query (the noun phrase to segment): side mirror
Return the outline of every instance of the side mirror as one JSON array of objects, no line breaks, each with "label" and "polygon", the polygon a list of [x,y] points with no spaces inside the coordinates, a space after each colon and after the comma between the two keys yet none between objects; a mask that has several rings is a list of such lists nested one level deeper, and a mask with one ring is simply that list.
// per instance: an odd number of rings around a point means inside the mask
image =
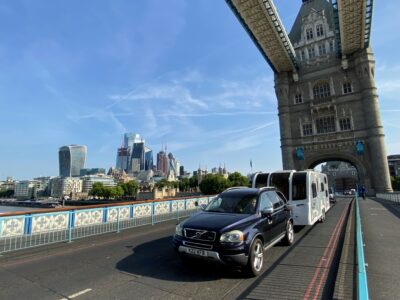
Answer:
[{"label": "side mirror", "polygon": [[262,216],[265,217],[270,216],[274,211],[275,210],[271,207],[269,208],[264,208],[261,212]]},{"label": "side mirror", "polygon": [[196,200],[194,204],[197,208],[199,205],[198,200],[197,202]]}]

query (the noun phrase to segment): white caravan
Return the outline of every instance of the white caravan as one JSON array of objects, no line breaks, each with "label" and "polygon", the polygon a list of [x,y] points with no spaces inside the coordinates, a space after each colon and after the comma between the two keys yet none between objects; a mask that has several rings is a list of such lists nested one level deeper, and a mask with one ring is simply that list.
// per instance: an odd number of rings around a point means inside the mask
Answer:
[{"label": "white caravan", "polygon": [[290,170],[283,170],[270,173],[256,173],[253,178],[252,186],[257,188],[265,186],[274,186],[282,192],[288,200],[288,203],[292,209],[293,215],[294,225],[313,225],[317,220],[324,221],[326,213],[330,208],[328,182],[326,174],[311,170],[300,171]]}]

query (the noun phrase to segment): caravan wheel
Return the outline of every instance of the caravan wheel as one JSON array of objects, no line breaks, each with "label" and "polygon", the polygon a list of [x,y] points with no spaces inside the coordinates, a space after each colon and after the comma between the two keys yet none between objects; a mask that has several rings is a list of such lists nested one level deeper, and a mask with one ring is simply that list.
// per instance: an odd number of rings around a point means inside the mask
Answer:
[{"label": "caravan wheel", "polygon": [[320,220],[321,223],[325,222],[326,218],[325,208],[324,210],[323,208]]}]

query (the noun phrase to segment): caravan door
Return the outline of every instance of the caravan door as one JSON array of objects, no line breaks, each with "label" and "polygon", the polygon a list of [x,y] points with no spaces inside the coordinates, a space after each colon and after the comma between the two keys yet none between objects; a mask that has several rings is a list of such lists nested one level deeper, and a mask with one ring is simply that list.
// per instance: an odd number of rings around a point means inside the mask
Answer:
[{"label": "caravan door", "polygon": [[318,185],[319,183],[316,173],[312,172],[310,172],[309,180],[310,182],[309,186],[311,190],[310,195],[311,210],[309,211],[311,212],[310,217],[310,225],[314,224],[320,217],[321,216],[322,208],[322,200],[318,193],[319,187]]},{"label": "caravan door", "polygon": [[311,210],[311,206],[309,202],[309,196],[310,192],[308,188],[307,172],[294,172],[291,179],[292,194],[289,203],[292,209],[293,218],[294,222],[294,225],[310,225],[311,221],[310,217]]}]

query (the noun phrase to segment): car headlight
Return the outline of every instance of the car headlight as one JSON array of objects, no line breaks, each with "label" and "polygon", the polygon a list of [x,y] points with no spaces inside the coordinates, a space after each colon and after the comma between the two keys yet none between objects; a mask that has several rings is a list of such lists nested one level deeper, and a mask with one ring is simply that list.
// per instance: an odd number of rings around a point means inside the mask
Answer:
[{"label": "car headlight", "polygon": [[238,243],[244,241],[244,235],[242,231],[236,230],[232,230],[234,231],[227,232],[222,234],[220,238],[220,242],[225,242]]},{"label": "car headlight", "polygon": [[176,235],[183,236],[183,229],[181,224],[179,223],[180,224],[176,225],[175,232]]}]

